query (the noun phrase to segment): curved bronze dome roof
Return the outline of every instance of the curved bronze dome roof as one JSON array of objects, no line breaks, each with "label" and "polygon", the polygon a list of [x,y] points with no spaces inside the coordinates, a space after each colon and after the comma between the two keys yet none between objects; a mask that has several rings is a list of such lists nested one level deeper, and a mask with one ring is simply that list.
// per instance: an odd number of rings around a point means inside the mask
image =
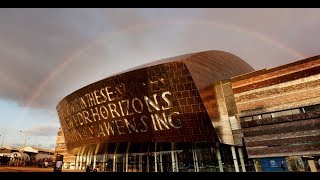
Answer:
[{"label": "curved bronze dome roof", "polygon": [[203,52],[193,53],[160,60],[145,64],[111,76],[84,87],[70,94],[60,101],[57,107],[62,129],[64,133],[68,149],[72,149],[87,144],[110,142],[184,142],[221,140],[222,131],[217,134],[214,128],[219,129],[219,122],[214,120],[215,114],[217,110],[214,109],[215,99],[213,84],[219,81],[253,71],[253,68],[240,58],[230,53],[219,51],[205,51]]}]

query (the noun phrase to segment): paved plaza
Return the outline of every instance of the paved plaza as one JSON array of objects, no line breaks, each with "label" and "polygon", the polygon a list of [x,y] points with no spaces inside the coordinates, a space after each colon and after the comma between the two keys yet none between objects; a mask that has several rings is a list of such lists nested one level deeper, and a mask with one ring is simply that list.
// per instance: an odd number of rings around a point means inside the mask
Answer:
[{"label": "paved plaza", "polygon": [[[0,166],[0,172],[53,172],[53,168],[52,167],[48,168],[32,167],[20,167],[4,166]],[[83,170],[77,170],[63,169],[62,172],[86,172]]]}]

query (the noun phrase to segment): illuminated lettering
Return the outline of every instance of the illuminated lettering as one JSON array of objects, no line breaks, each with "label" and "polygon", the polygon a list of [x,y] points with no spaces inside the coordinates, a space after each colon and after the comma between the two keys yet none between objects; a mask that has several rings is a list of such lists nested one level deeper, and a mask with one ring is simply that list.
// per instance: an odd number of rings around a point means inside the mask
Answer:
[{"label": "illuminated lettering", "polygon": [[96,101],[98,105],[101,104],[99,100],[99,98],[102,96],[97,95],[99,94],[96,94],[100,92],[98,90],[94,90],[94,93],[93,93]]},{"label": "illuminated lettering", "polygon": [[155,131],[158,131],[157,126],[156,128],[156,123],[153,115],[151,113],[152,123]]},{"label": "illuminated lettering", "polygon": [[174,125],[172,121],[172,116],[175,114],[179,114],[179,112],[172,112],[168,117],[168,121],[169,123],[172,127],[177,129],[182,127],[182,124],[180,119],[177,119],[178,123],[177,125]]},{"label": "illuminated lettering", "polygon": [[111,121],[112,125],[111,127],[109,123],[111,122],[105,123],[107,122],[103,122],[105,128],[107,132],[108,136],[110,136],[110,134],[114,135],[114,121]]},{"label": "illuminated lettering", "polygon": [[124,126],[123,125],[119,125],[118,122],[122,122],[122,120],[115,120],[116,128],[117,126],[118,134],[122,135],[120,134],[127,134],[124,132],[122,132],[120,128],[124,128]]},{"label": "illuminated lettering", "polygon": [[149,104],[153,107],[158,111],[160,110],[159,105],[157,101],[157,94],[153,94],[154,101],[152,101],[146,96],[144,96],[144,99],[146,103],[147,107],[150,113],[151,112],[152,112],[151,108],[150,108]]},{"label": "illuminated lettering", "polygon": [[127,105],[126,112],[127,117],[129,115],[133,115],[134,113],[133,112],[129,112],[130,106],[129,100],[126,100]]},{"label": "illuminated lettering", "polygon": [[[123,84],[116,87],[106,87],[97,90],[93,90],[84,95],[58,107],[58,115],[61,121],[61,125],[64,131],[64,135],[66,143],[73,143],[69,146],[76,147],[86,143],[100,141],[100,139],[90,140],[92,138],[96,138],[109,136],[148,132],[149,131],[159,131],[168,130],[171,128],[178,129],[182,127],[182,121],[179,117],[179,112],[174,112],[170,110],[173,106],[171,101],[172,97],[172,93],[169,91],[160,92],[148,96],[144,96],[140,99],[129,94],[125,96],[126,88]],[[127,99],[117,99],[119,94],[123,95],[122,97],[132,97]],[[116,91],[111,91],[112,88],[116,88]],[[104,121],[108,119],[110,113],[111,115],[108,121]]]},{"label": "illuminated lettering", "polygon": [[100,93],[103,98],[103,100],[101,102],[103,103],[107,101],[107,97],[103,92],[103,90],[105,90],[103,87],[100,91]]},{"label": "illuminated lettering", "polygon": [[83,117],[81,113],[79,113],[81,112],[77,113],[79,124],[82,125],[84,124]]},{"label": "illuminated lettering", "polygon": [[116,108],[116,105],[113,103],[109,103],[108,106],[112,116],[112,118],[116,118],[115,117],[113,113],[114,111],[116,113],[119,118],[120,116],[121,115],[117,112]]},{"label": "illuminated lettering", "polygon": [[[132,101],[132,106],[135,112],[138,113],[142,113],[143,111],[143,104],[140,99],[136,98],[135,97]],[[140,111],[138,111],[135,105],[135,101],[138,101],[140,105]]]},{"label": "illuminated lettering", "polygon": [[77,127],[78,125],[78,121],[77,123],[78,119],[74,116],[71,116],[73,120],[76,125]]},{"label": "illuminated lettering", "polygon": [[103,128],[102,124],[99,124],[98,132],[98,136],[99,138],[102,134],[102,136],[106,136],[106,135]]},{"label": "illuminated lettering", "polygon": [[84,119],[86,123],[91,122],[93,121],[89,119],[89,112],[85,110],[85,111],[82,112],[83,114]]},{"label": "illuminated lettering", "polygon": [[[94,132],[92,131],[92,127],[94,126],[91,126],[87,128],[87,134],[89,137],[87,138],[93,138],[94,136]],[[91,136],[88,135],[91,134]]]},{"label": "illuminated lettering", "polygon": [[138,132],[137,128],[136,130],[136,125],[134,120],[133,118],[134,125],[130,123],[129,123],[127,119],[124,119],[126,125],[129,132],[130,133],[132,133],[130,129],[130,127],[133,131]]},{"label": "illuminated lettering", "polygon": [[118,102],[122,116],[124,116],[124,114],[122,106],[122,102],[126,101],[124,100]]},{"label": "illuminated lettering", "polygon": [[108,99],[110,102],[114,100],[114,98],[111,98],[110,95],[115,94],[111,91],[110,93],[108,89],[112,88],[110,87],[105,87],[106,92]]},{"label": "illuminated lettering", "polygon": [[81,130],[77,131],[78,138],[79,137],[82,141],[83,138],[79,131]]},{"label": "illuminated lettering", "polygon": [[120,95],[124,96],[126,91],[126,87],[125,84],[122,83],[120,84],[116,86],[115,85],[115,89]]},{"label": "illuminated lettering", "polygon": [[90,96],[90,94],[86,94],[85,97],[87,98],[88,106],[91,107],[93,106],[91,99],[92,99]]},{"label": "illuminated lettering", "polygon": [[103,119],[108,119],[108,111],[106,107],[102,105],[101,107],[100,105],[100,114]]},{"label": "illuminated lettering", "polygon": [[170,95],[172,94],[168,91],[164,92],[162,94],[162,99],[167,103],[167,107],[162,106],[162,110],[166,110],[170,109],[172,105],[171,106],[171,102],[166,96],[166,95]]},{"label": "illuminated lettering", "polygon": [[80,105],[81,109],[86,109],[87,107],[87,105],[82,97],[80,97]]},{"label": "illuminated lettering", "polygon": [[161,85],[158,85],[161,90],[164,90],[166,86],[165,83],[165,82],[163,78],[159,78],[159,80],[161,83],[162,84],[158,83]]},{"label": "illuminated lettering", "polygon": [[161,124],[168,129],[170,129],[168,125],[168,124],[165,113],[162,113],[163,117],[163,119],[158,116],[158,114],[154,114],[155,117],[158,123],[160,130],[163,130]]},{"label": "illuminated lettering", "polygon": [[[91,108],[90,110],[93,117],[93,120],[96,121],[97,121],[95,117],[97,116],[99,121],[100,120],[101,120],[98,109],[96,106],[95,109],[94,109]],[[96,112],[93,111],[95,110]]]},{"label": "illuminated lettering", "polygon": [[89,138],[88,137],[86,130],[82,129],[78,131],[82,131],[82,135],[84,136],[81,136],[85,139]]},{"label": "illuminated lettering", "polygon": [[93,103],[93,105],[96,105],[96,100],[95,102],[96,99],[94,97],[94,93],[91,92],[90,94],[90,98]]},{"label": "illuminated lettering", "polygon": [[140,129],[141,132],[147,132],[148,131],[148,127],[145,121],[143,120],[148,118],[144,115],[142,115],[140,119],[141,123],[144,125],[145,129]]}]

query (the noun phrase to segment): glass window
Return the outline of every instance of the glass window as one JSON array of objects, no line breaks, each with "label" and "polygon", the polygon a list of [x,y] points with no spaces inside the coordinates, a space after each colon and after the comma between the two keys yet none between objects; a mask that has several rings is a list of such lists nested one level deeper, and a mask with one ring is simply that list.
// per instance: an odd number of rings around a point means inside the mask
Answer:
[{"label": "glass window", "polygon": [[116,158],[116,172],[124,172],[125,164],[125,158],[123,154],[118,154]]},{"label": "glass window", "polygon": [[273,118],[282,116],[281,112],[275,112],[271,113],[271,115]]},{"label": "glass window", "polygon": [[308,107],[304,107],[305,112],[308,112],[315,111],[315,107],[313,106],[306,106]]},{"label": "glass window", "polygon": [[105,155],[105,168],[104,166],[105,170],[104,168],[105,171],[112,172],[113,170],[113,163],[114,159],[113,154],[109,154]]},{"label": "glass window", "polygon": [[281,112],[282,116],[285,116],[292,115],[292,111],[290,110],[285,110],[287,111],[283,111]]},{"label": "glass window", "polygon": [[253,120],[255,120],[262,119],[261,115],[255,115],[254,117],[253,115]]},{"label": "glass window", "polygon": [[178,161],[179,172],[195,172],[194,161],[193,156],[192,149],[183,149],[183,151],[178,151],[177,157]]},{"label": "glass window", "polygon": [[265,114],[262,114],[262,118],[264,119],[271,118],[271,114],[269,113]]},{"label": "glass window", "polygon": [[250,116],[248,117],[244,117],[244,121],[251,121],[252,119],[252,117]]},{"label": "glass window", "polygon": [[197,149],[197,156],[199,165],[199,172],[216,172],[217,170],[217,162],[216,157],[214,153],[214,149],[212,148],[205,148],[201,149]]},{"label": "glass window", "polygon": [[291,111],[293,115],[296,114],[300,114],[300,109],[292,109]]},{"label": "glass window", "polygon": [[172,172],[172,159],[171,152],[169,151],[165,151],[167,152],[162,152],[161,157],[162,155],[162,168],[163,172]]},{"label": "glass window", "polygon": [[139,155],[137,154],[129,154],[128,157],[128,172],[139,172],[140,163],[142,162],[139,162]]}]

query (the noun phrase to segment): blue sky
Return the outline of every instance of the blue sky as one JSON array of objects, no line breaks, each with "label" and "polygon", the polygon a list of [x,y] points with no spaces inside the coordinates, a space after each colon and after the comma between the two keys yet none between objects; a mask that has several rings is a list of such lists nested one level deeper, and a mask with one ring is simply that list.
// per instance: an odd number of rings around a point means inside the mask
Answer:
[{"label": "blue sky", "polygon": [[[220,50],[227,51],[236,55],[248,62],[256,70],[278,66],[319,54],[320,50],[320,25],[319,21],[320,9],[280,9],[264,8],[254,9],[222,9],[173,9],[133,9],[42,9],[0,9],[0,124],[0,134],[5,136],[5,145],[18,147],[22,145],[26,134],[29,138],[27,144],[53,149],[55,144],[57,131],[60,126],[55,107],[63,97],[82,87],[111,75],[142,64],[161,59],[194,52],[210,50]],[[0,136],[1,143],[4,136]]]},{"label": "blue sky", "polygon": [[28,138],[26,145],[28,145],[46,148],[51,148],[55,146],[56,132],[59,127],[58,119],[56,112],[46,109],[32,108],[19,106],[18,103],[10,100],[0,100],[0,109],[1,119],[0,121],[1,125],[0,130],[0,142],[4,141],[4,145],[16,147],[20,147],[24,144],[25,138]]}]

